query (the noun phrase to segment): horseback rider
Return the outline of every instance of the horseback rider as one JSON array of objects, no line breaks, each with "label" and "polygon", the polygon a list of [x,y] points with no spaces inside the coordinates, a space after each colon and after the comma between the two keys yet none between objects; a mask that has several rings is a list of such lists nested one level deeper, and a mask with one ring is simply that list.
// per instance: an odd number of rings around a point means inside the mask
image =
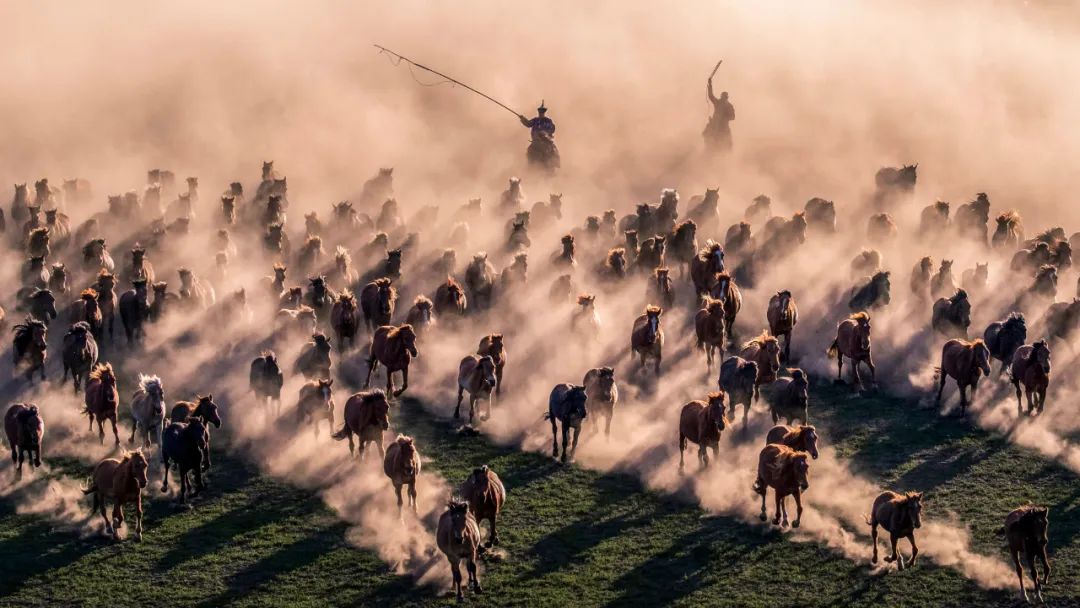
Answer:
[{"label": "horseback rider", "polygon": [[718,151],[729,151],[732,147],[732,138],[730,122],[735,119],[735,115],[733,106],[728,99],[728,92],[722,92],[719,98],[715,96],[712,83],[712,77],[710,77],[707,86],[707,97],[713,108],[713,113],[703,133],[707,149]]},{"label": "horseback rider", "polygon": [[547,110],[542,100],[541,104],[537,109],[538,116],[531,119],[526,118],[524,115],[518,115],[523,125],[531,129],[531,135],[534,140],[540,137],[554,138],[555,125],[553,121],[545,115]]},{"label": "horseback rider", "polygon": [[528,151],[528,158],[531,164],[542,166],[549,171],[559,167],[560,163],[558,152],[554,142],[555,124],[546,114],[547,109],[542,101],[537,110],[538,115],[531,119],[519,114],[519,118],[522,124],[531,129],[531,141]]}]

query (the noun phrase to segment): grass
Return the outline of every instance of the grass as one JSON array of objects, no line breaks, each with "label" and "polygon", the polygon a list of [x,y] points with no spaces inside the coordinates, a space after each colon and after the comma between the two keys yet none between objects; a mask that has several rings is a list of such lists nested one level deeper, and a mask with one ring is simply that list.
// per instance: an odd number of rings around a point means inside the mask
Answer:
[{"label": "grass", "polygon": [[[685,605],[756,606],[1013,606],[1016,591],[984,591],[954,571],[925,561],[910,571],[878,575],[815,544],[790,542],[774,531],[707,513],[677,498],[648,491],[633,477],[559,466],[548,457],[492,444],[483,437],[458,436],[447,422],[436,420],[408,399],[394,422],[416,437],[431,467],[455,484],[476,464],[486,463],[500,473],[510,493],[500,524],[505,560],[488,560],[481,575],[487,593],[469,597],[470,604],[490,606],[632,606]],[[444,589],[415,586],[409,577],[397,575],[373,553],[352,547],[344,540],[345,525],[314,495],[263,476],[249,464],[224,452],[216,455],[212,488],[188,511],[161,500],[148,503],[145,543],[114,543],[53,528],[41,518],[14,515],[12,506],[0,500],[0,606],[83,606],[450,605]],[[1075,474],[956,419],[944,419],[910,401],[884,396],[852,399],[844,388],[815,386],[812,417],[854,470],[889,488],[926,490],[930,516],[956,517],[970,527],[975,550],[1003,555],[998,529],[1006,512],[1031,499],[1051,506],[1051,557],[1055,570],[1048,593],[1053,605],[1080,605],[1080,485]],[[78,463],[52,460],[50,464],[77,477],[84,473]]]}]

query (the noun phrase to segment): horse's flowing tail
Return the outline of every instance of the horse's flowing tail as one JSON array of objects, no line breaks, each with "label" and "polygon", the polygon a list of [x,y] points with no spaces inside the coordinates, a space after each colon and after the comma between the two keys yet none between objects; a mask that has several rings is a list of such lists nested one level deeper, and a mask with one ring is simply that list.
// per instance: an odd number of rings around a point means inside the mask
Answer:
[{"label": "horse's flowing tail", "polygon": [[545,412],[542,416],[542,420],[546,421],[551,419],[552,415],[550,411],[549,412]]},{"label": "horse's flowing tail", "polygon": [[838,340],[834,339],[827,351],[827,356],[831,359],[836,359],[839,355],[839,347]]},{"label": "horse's flowing tail", "polygon": [[331,435],[332,439],[339,441],[343,440],[348,437],[349,433],[349,428],[347,422],[346,422],[341,430]]},{"label": "horse's flowing tail", "polygon": [[765,492],[765,487],[764,480],[759,476],[755,481],[752,488],[754,492],[760,495]]},{"label": "horse's flowing tail", "polygon": [[[97,492],[98,489],[95,481],[93,477],[87,477],[87,488],[81,488],[84,495],[89,495],[89,494]],[[96,503],[96,496],[95,498],[95,503]],[[97,505],[95,504],[95,509]]]},{"label": "horse's flowing tail", "polygon": [[936,386],[939,381],[940,381],[942,372],[942,367],[934,367],[934,374],[932,380],[932,386]]}]

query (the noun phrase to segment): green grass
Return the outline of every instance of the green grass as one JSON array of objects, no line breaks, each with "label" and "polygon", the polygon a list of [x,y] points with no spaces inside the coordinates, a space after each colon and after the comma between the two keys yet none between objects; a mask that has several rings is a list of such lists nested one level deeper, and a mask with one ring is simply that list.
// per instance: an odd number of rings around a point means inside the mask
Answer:
[{"label": "green grass", "polygon": [[[634,477],[559,466],[546,456],[495,445],[481,437],[458,436],[447,422],[436,420],[408,399],[394,422],[416,437],[432,469],[457,484],[475,464],[486,463],[501,474],[510,494],[500,525],[505,559],[485,561],[481,578],[487,593],[467,599],[471,604],[495,606],[647,606],[668,605],[773,606],[1013,606],[1016,591],[984,591],[954,571],[923,560],[915,569],[878,575],[815,544],[791,542],[775,531],[707,513],[677,498],[645,490]],[[416,587],[408,577],[395,575],[374,553],[350,546],[344,539],[346,527],[314,494],[275,481],[223,450],[218,441],[212,488],[188,511],[159,500],[147,504],[146,542],[113,543],[97,536],[81,539],[36,517],[14,515],[12,505],[0,501],[0,605],[11,606],[449,605],[444,588]],[[955,419],[943,419],[911,402],[886,396],[851,398],[843,388],[815,387],[812,415],[824,434],[856,471],[889,488],[926,490],[928,517],[954,517],[970,527],[976,551],[1003,555],[998,529],[1006,512],[1031,499],[1051,506],[1051,557],[1055,570],[1048,592],[1052,605],[1080,605],[1080,485],[1075,474]],[[75,462],[51,461],[51,465],[80,477],[85,469]]]}]

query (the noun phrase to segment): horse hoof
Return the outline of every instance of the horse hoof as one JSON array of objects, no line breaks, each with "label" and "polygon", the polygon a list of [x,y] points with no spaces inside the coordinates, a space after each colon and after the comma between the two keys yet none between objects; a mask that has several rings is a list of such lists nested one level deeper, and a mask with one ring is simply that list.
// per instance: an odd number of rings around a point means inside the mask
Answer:
[{"label": "horse hoof", "polygon": [[886,563],[891,563],[896,559],[891,556],[887,556],[883,558]]},{"label": "horse hoof", "polygon": [[871,560],[872,565],[873,564],[877,564],[878,562],[878,558],[877,556],[873,556]]},{"label": "horse hoof", "polygon": [[780,525],[782,529],[787,528],[789,524],[790,523],[786,520],[783,520]]},{"label": "horse hoof", "polygon": [[794,520],[792,523],[792,527],[795,528],[799,528],[800,524],[800,520]]},{"label": "horse hoof", "polygon": [[481,594],[483,593],[483,589],[479,583],[475,583],[473,591],[477,594]]},{"label": "horse hoof", "polygon": [[767,520],[767,516],[763,513],[759,516],[760,521],[764,522],[765,521]]},{"label": "horse hoof", "polygon": [[167,485],[163,485],[160,490],[163,494],[168,492],[169,491],[169,487]]},{"label": "horse hoof", "polygon": [[134,541],[141,542],[143,539],[142,534],[141,532],[137,532],[134,537]]}]

